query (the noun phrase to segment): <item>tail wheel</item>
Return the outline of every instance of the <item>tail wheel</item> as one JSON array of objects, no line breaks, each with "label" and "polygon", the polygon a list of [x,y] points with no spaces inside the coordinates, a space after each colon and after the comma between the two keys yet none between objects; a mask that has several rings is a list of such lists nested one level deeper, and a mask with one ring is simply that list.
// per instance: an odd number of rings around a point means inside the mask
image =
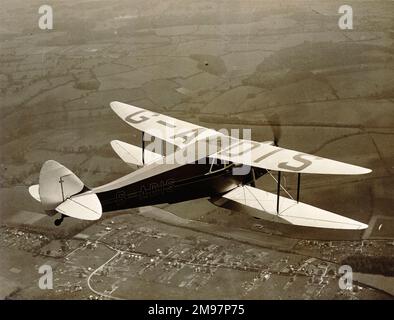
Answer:
[{"label": "tail wheel", "polygon": [[60,215],[62,216],[54,221],[55,226],[60,226],[62,223],[64,219],[64,215]]}]

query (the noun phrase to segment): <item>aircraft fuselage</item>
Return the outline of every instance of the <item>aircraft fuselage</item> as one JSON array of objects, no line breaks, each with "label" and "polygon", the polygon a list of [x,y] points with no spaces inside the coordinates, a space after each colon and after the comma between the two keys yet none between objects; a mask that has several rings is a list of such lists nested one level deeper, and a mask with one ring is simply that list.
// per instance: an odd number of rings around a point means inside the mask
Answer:
[{"label": "aircraft fuselage", "polygon": [[[186,164],[174,169],[164,172],[116,189],[98,193],[97,194],[102,205],[103,212],[120,210],[164,203],[173,203],[202,198],[219,196],[235,188],[240,185],[250,183],[253,179],[252,171],[245,175],[233,175],[234,164],[224,165],[217,165],[213,168],[208,164]],[[256,179],[265,174],[265,170],[258,169],[254,171]]]}]

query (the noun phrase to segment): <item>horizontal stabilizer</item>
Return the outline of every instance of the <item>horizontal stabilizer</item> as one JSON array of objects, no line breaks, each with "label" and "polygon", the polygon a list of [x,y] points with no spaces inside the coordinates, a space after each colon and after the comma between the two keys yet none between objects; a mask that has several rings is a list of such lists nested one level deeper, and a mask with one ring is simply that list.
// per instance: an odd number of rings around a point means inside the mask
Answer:
[{"label": "horizontal stabilizer", "polygon": [[83,220],[97,220],[101,218],[102,212],[102,207],[98,197],[95,193],[87,192],[89,193],[80,194],[72,197],[68,199],[56,207],[56,212],[57,211],[67,216]]},{"label": "horizontal stabilizer", "polygon": [[39,193],[39,185],[37,184],[35,185],[30,186],[28,190],[30,194],[36,201],[41,202],[40,196]]},{"label": "horizontal stabilizer", "polygon": [[[321,209],[284,197],[280,197],[279,204],[279,215],[277,212],[277,195],[249,186],[240,186],[225,194],[219,201],[213,202],[218,206],[237,211],[245,212],[255,217],[270,221],[300,226],[320,228],[338,229],[357,230],[366,229],[368,225],[346,217]],[[230,200],[220,204],[218,203],[223,199]]]},{"label": "horizontal stabilizer", "polygon": [[[138,166],[143,166],[142,159],[142,151],[143,149],[137,146],[133,145],[117,140],[111,141],[111,145],[114,150],[121,159],[129,165],[133,167]],[[159,160],[162,156],[149,150],[145,149],[144,152],[144,160],[145,164],[147,164]]]}]

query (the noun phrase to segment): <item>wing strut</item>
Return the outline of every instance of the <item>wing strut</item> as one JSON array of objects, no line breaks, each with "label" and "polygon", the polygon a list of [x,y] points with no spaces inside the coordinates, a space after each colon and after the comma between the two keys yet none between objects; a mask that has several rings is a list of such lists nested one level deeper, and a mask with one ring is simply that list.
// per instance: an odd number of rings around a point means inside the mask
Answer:
[{"label": "wing strut", "polygon": [[144,131],[142,131],[142,162],[143,166],[145,164],[144,157],[145,142],[144,139]]},{"label": "wing strut", "polygon": [[255,175],[254,168],[251,168],[252,174],[252,180],[251,185],[252,187],[256,187],[256,179]]},{"label": "wing strut", "polygon": [[297,189],[297,203],[299,203],[300,189],[300,183],[301,177],[301,173],[298,173]]},{"label": "wing strut", "polygon": [[277,214],[279,214],[279,204],[280,196],[281,180],[281,171],[278,171],[278,175],[277,190]]}]

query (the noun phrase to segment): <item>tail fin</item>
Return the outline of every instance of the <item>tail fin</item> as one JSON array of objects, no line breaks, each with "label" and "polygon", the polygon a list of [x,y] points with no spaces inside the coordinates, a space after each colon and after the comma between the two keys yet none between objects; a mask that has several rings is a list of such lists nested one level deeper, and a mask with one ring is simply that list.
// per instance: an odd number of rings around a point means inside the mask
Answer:
[{"label": "tail fin", "polygon": [[84,184],[73,172],[54,160],[48,160],[43,165],[40,172],[39,181],[39,197],[45,210],[53,210],[60,204],[70,197],[81,192],[85,188]]},{"label": "tail fin", "polygon": [[101,204],[96,194],[92,193],[76,175],[70,170],[54,160],[47,160],[41,168],[38,185],[34,185],[29,188],[29,192],[33,198],[40,202],[48,214],[59,212],[65,215],[84,220],[96,220],[100,218],[102,213]]}]

